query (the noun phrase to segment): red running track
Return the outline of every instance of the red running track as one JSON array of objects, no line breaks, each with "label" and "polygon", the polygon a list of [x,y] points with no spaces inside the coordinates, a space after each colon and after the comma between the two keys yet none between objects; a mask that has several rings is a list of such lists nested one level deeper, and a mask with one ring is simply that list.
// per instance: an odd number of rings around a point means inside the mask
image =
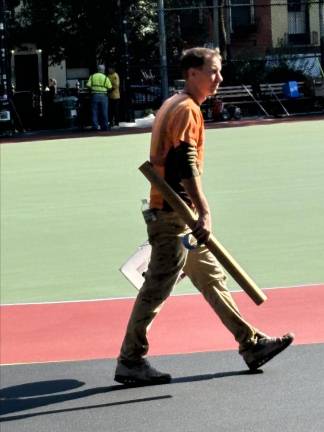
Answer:
[{"label": "red running track", "polygon": [[[5,305],[1,307],[1,351],[0,364],[8,364],[59,361],[65,361],[113,358],[117,356],[134,299],[110,300],[81,302],[25,305]],[[153,325],[149,334],[150,344],[150,355],[161,355],[237,349],[237,345],[232,336],[224,327],[208,305],[200,295],[171,296]],[[260,306],[256,306],[242,291],[233,294],[243,315],[258,328],[271,335],[279,335],[292,330],[296,336],[295,344],[324,343],[324,285],[307,286],[276,289],[267,289],[268,300]]]}]

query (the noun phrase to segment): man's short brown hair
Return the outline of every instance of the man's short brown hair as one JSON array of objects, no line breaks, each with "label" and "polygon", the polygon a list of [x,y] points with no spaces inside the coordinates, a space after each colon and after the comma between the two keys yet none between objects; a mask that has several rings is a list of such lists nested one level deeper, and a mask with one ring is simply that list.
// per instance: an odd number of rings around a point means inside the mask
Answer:
[{"label": "man's short brown hair", "polygon": [[201,68],[204,64],[206,58],[217,57],[221,60],[220,52],[218,48],[213,49],[202,47],[194,47],[183,51],[180,61],[180,66],[183,74],[186,76],[187,72],[190,68]]}]

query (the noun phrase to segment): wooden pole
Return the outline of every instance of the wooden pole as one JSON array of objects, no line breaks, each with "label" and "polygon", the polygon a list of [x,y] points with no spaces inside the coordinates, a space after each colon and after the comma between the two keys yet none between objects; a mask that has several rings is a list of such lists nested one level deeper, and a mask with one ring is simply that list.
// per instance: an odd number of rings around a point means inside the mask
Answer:
[{"label": "wooden pole", "polygon": [[[211,234],[206,244],[206,246],[233,278],[258,306],[268,298],[263,292],[235,260],[218,240]],[[186,204],[154,169],[151,163],[147,161],[138,168],[144,175],[159,191],[168,203],[179,215],[188,226],[192,229],[194,229],[196,223],[197,217],[193,212]]]}]

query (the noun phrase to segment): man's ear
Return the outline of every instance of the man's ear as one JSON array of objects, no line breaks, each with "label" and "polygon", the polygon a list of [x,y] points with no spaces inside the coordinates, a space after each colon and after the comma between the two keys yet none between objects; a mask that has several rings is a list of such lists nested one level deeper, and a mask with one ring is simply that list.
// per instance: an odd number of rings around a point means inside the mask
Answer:
[{"label": "man's ear", "polygon": [[192,68],[189,68],[188,73],[188,77],[195,77],[196,75],[196,69]]}]

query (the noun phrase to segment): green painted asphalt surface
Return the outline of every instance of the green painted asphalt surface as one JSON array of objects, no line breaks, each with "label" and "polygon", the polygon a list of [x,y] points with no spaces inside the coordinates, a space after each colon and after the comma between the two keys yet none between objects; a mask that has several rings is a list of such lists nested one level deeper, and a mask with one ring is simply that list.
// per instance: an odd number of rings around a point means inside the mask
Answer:
[{"label": "green painted asphalt surface", "polygon": [[[108,136],[15,143],[1,145],[1,303],[73,300],[132,296],[136,294],[135,290],[117,269],[146,238],[145,226],[140,213],[140,200],[148,195],[148,182],[136,168],[148,158],[150,134],[143,133],[138,135]],[[212,209],[214,234],[225,246],[261,287],[289,286],[324,282],[324,168],[324,124],[320,121],[307,121],[248,127],[206,130],[206,157],[203,184]],[[195,292],[189,281],[184,281],[175,288],[175,293]],[[230,288],[237,289],[236,285],[230,278]]]}]

